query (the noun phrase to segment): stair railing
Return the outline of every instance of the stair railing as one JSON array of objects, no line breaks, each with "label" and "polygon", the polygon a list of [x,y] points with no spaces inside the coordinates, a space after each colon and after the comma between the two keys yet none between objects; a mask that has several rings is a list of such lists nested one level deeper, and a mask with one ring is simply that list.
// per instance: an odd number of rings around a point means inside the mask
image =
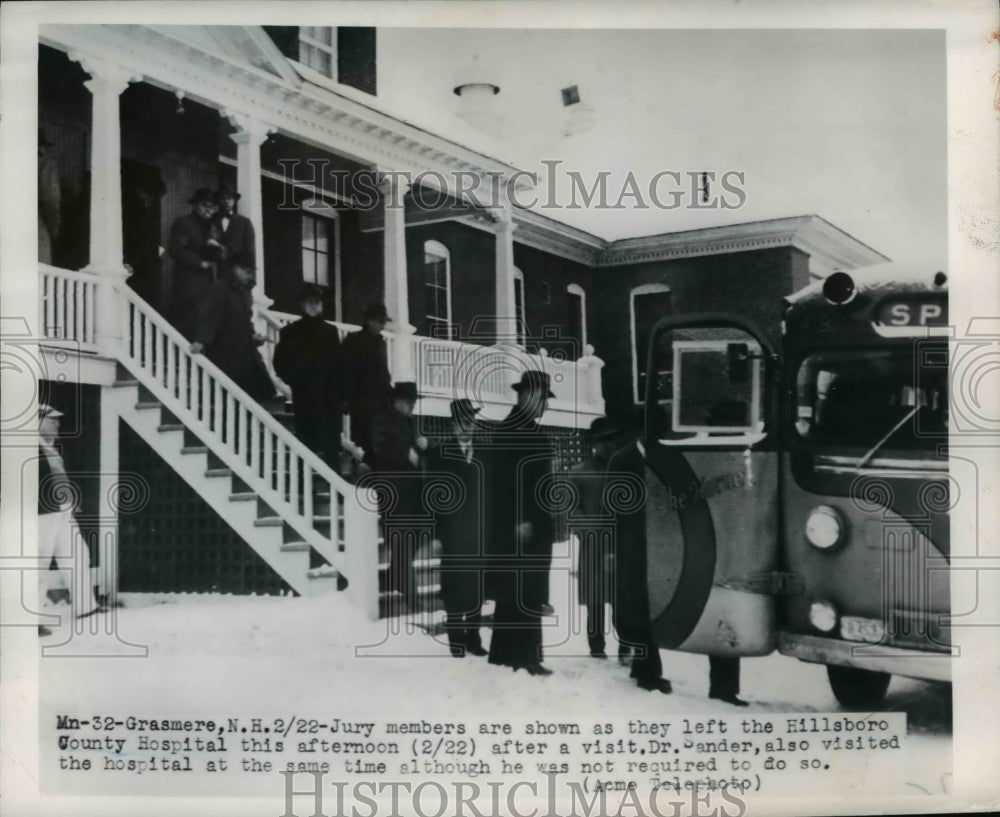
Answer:
[{"label": "stair railing", "polygon": [[[347,595],[373,619],[378,617],[377,501],[368,488],[352,486],[318,457],[205,356],[190,354],[190,342],[123,283],[116,282],[114,293],[119,305],[124,338],[121,347],[121,361],[144,387],[199,438],[240,479],[288,525],[348,580]],[[329,514],[315,513],[316,493],[329,494]],[[316,528],[329,521],[329,535]]]}]

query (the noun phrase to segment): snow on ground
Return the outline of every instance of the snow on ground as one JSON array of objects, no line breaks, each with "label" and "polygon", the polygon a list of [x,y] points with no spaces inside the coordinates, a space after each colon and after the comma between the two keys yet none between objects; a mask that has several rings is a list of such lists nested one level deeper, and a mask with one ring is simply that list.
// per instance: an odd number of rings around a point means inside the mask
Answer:
[{"label": "snow on ground", "polygon": [[[628,718],[840,711],[826,683],[825,668],[777,655],[742,661],[742,694],[752,705],[744,710],[707,698],[708,660],[702,656],[663,651],[664,675],[674,683],[672,696],[639,690],[614,658],[617,644],[610,638],[606,662],[587,657],[585,635],[566,636],[565,618],[546,619],[546,663],[555,673],[542,679],[488,664],[485,657],[452,658],[445,643],[398,619],[369,622],[341,593],[312,598],[205,596],[177,597],[165,603],[150,603],[151,597],[126,597],[127,606],[117,611],[119,641],[104,637],[101,648],[123,654],[131,649],[121,641],[149,646],[147,658],[44,658],[40,663],[41,724],[52,723],[56,713],[207,716],[217,720],[250,715],[328,719],[335,717],[375,720],[424,718],[445,721],[564,719],[587,723]],[[884,708],[909,713],[906,777],[940,792],[951,769],[950,687],[895,678]],[[552,603],[560,613],[572,609],[566,593],[560,599],[554,586]],[[42,644],[57,644],[62,640],[57,632]],[[96,635],[71,642],[78,648]],[[489,629],[482,631],[488,646]]]}]

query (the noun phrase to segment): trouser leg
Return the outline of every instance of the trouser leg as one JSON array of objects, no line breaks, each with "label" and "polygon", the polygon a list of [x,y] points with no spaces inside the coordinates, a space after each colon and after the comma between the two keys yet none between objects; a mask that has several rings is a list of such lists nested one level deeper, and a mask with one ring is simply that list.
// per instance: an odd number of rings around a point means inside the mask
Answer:
[{"label": "trouser leg", "polygon": [[740,689],[740,659],[736,657],[709,656],[710,670],[710,686],[709,695],[725,698],[738,696]]}]

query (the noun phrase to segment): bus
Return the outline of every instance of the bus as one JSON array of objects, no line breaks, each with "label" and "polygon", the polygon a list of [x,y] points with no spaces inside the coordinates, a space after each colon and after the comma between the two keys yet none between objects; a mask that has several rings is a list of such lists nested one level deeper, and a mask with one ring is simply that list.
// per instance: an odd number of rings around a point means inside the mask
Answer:
[{"label": "bus", "polygon": [[785,298],[781,337],[775,338],[750,318],[722,313],[673,314],[657,321],[649,342],[643,433],[647,575],[653,633],[660,647],[723,656],[785,655],[825,665],[833,695],[846,709],[878,706],[893,674],[945,682],[950,680],[949,511],[958,495],[948,475],[948,392],[947,275],[885,265],[851,273],[837,272]]}]

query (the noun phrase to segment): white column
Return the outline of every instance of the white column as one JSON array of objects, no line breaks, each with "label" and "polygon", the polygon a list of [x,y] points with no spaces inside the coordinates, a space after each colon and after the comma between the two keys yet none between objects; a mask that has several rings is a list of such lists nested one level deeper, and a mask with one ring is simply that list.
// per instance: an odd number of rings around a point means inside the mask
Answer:
[{"label": "white column", "polygon": [[403,200],[410,186],[405,173],[384,171],[379,186],[383,196],[384,212],[384,283],[386,309],[393,322],[388,326],[395,336],[391,345],[390,371],[394,382],[416,380],[413,363],[412,337],[416,328],[410,324],[408,304],[408,282],[405,233],[405,212]]},{"label": "white column", "polygon": [[506,195],[506,188],[502,187],[499,194],[500,206],[490,208],[490,214],[494,222],[494,230],[496,237],[495,281],[496,295],[496,328],[498,345],[519,348],[516,320],[516,309],[514,279],[514,252],[513,233],[516,227],[513,222],[511,205]]},{"label": "white column", "polygon": [[90,173],[91,182],[90,205],[89,263],[86,270],[100,276],[97,298],[97,344],[102,354],[113,357],[118,353],[123,329],[120,310],[114,291],[116,285],[123,284],[127,276],[124,266],[123,253],[121,170],[120,95],[130,83],[142,78],[106,60],[77,53],[71,55],[92,77],[83,83],[92,94],[92,119]]},{"label": "white column", "polygon": [[103,505],[99,508],[99,582],[100,592],[106,595],[113,605],[118,593],[119,535],[119,498],[115,495],[121,481],[119,458],[119,418],[109,388],[101,388],[100,413],[100,494]]},{"label": "white column", "polygon": [[226,109],[222,113],[238,129],[229,136],[237,146],[237,189],[240,194],[236,210],[252,222],[255,233],[255,255],[257,270],[257,278],[253,293],[255,315],[271,306],[274,301],[266,297],[264,289],[263,210],[260,147],[275,128],[248,114]]}]

